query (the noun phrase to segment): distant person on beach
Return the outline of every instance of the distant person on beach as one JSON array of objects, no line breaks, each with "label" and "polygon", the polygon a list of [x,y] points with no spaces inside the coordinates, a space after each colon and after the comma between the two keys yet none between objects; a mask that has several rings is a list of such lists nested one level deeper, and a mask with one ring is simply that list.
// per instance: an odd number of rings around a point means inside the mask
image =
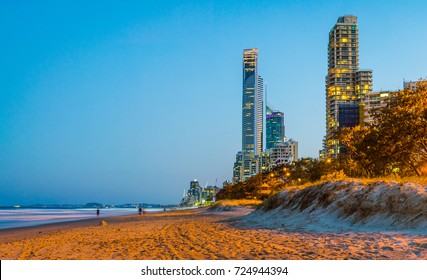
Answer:
[{"label": "distant person on beach", "polygon": [[147,214],[145,213],[147,212],[145,208],[143,210],[143,214]]},{"label": "distant person on beach", "polygon": [[138,210],[139,214],[140,216],[142,212],[142,208],[140,206]]},{"label": "distant person on beach", "polygon": [[100,211],[98,207],[96,212],[97,216],[99,216],[100,215]]}]

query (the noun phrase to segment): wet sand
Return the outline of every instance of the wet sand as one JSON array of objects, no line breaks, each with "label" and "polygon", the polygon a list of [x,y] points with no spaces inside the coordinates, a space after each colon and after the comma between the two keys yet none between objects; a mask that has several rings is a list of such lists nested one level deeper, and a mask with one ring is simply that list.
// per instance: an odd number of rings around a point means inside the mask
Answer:
[{"label": "wet sand", "polygon": [[[0,230],[0,259],[15,259],[110,260],[114,259],[127,260],[148,259],[152,260],[233,259],[267,260],[280,259],[408,259],[427,259],[427,235],[408,235],[396,233],[367,233],[359,232],[329,233],[288,231],[284,229],[264,229],[239,221],[239,216],[249,213],[250,209],[236,208],[235,211],[220,211],[214,212],[203,209],[186,210],[117,217],[104,218],[62,223],[26,228]],[[99,225],[102,220],[108,223],[104,226]]]}]

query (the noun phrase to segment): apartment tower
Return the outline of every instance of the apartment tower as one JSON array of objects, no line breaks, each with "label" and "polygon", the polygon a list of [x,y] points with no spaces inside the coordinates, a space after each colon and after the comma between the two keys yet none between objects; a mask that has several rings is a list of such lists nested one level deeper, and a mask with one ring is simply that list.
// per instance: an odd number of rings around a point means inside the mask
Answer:
[{"label": "apartment tower", "polygon": [[274,147],[275,144],[282,143],[284,142],[285,135],[284,116],[283,112],[271,109],[269,106],[266,106],[266,149],[269,150]]},{"label": "apartment tower", "polygon": [[[328,73],[326,77],[326,130],[325,157],[337,158],[340,152],[340,147],[336,132],[347,124],[340,124],[339,120],[348,119],[344,116],[339,116],[340,112],[343,114],[349,112],[354,116],[354,107],[360,105],[362,99],[364,95],[372,90],[372,70],[359,70],[359,42],[357,20],[357,16],[346,15],[338,18],[337,22],[329,33],[328,56]],[[352,110],[348,110],[348,108],[353,108]]]}]

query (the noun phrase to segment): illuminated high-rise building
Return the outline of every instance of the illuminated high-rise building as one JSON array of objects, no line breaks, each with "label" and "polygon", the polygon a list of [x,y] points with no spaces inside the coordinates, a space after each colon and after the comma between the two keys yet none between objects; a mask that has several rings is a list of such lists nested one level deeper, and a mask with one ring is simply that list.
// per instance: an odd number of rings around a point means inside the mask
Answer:
[{"label": "illuminated high-rise building", "polygon": [[233,182],[234,184],[239,182],[242,181],[242,168],[243,156],[241,151],[239,151],[236,155],[236,160],[233,167]]},{"label": "illuminated high-rise building", "polygon": [[257,47],[252,49],[245,49],[243,53],[243,77],[242,100],[242,173],[243,181],[254,174],[253,163],[257,156],[261,154],[263,146],[262,140],[263,136],[263,79],[258,74],[258,51]]},{"label": "illuminated high-rise building", "polygon": [[242,154],[260,155],[262,149],[263,111],[263,80],[258,74],[258,49],[254,48],[255,49],[245,49],[243,53],[243,76],[242,109]]},{"label": "illuminated high-rise building", "polygon": [[[339,123],[340,118],[338,113],[343,112],[348,113],[348,110],[343,110],[343,108],[358,106],[365,94],[372,91],[372,70],[359,70],[359,45],[357,21],[357,16],[348,15],[338,18],[338,21],[329,33],[328,58],[328,73],[326,77],[326,139],[325,148],[326,146],[325,156],[336,158],[340,152],[340,146],[336,134],[339,128],[345,126]],[[341,120],[346,119],[342,115]]]},{"label": "illuminated high-rise building", "polygon": [[272,110],[269,106],[266,106],[266,149],[269,150],[274,147],[275,144],[282,143],[284,142],[285,135],[284,118],[284,114],[281,112],[276,110]]}]

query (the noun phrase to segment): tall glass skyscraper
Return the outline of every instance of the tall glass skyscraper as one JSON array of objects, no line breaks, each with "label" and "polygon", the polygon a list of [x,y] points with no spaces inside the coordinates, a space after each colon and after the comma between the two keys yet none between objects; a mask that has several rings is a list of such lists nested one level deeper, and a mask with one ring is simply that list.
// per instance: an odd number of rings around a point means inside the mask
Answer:
[{"label": "tall glass skyscraper", "polygon": [[253,48],[243,50],[243,78],[242,101],[242,174],[243,181],[244,180],[253,175],[253,166],[257,156],[261,154],[263,147],[263,79],[258,74],[258,48]]},{"label": "tall glass skyscraper", "polygon": [[357,106],[361,101],[364,95],[372,90],[372,70],[359,70],[359,44],[358,37],[357,16],[347,15],[338,18],[337,22],[329,33],[328,56],[328,73],[326,77],[326,137],[325,141],[326,153],[326,157],[331,157],[336,158],[340,152],[340,146],[336,134],[339,128],[345,126],[344,124],[340,125],[339,120],[340,105],[345,104],[354,104],[351,106]]},{"label": "tall glass skyscraper", "polygon": [[284,142],[285,134],[284,119],[284,115],[281,111],[272,110],[270,107],[266,106],[266,149],[269,150],[274,147],[275,144],[282,143]]},{"label": "tall glass skyscraper", "polygon": [[243,76],[242,109],[242,153],[245,155],[249,155],[254,156],[259,155],[262,151],[263,144],[262,142],[263,120],[263,79],[258,74],[258,49],[254,48],[255,49],[245,49],[243,53]]}]

